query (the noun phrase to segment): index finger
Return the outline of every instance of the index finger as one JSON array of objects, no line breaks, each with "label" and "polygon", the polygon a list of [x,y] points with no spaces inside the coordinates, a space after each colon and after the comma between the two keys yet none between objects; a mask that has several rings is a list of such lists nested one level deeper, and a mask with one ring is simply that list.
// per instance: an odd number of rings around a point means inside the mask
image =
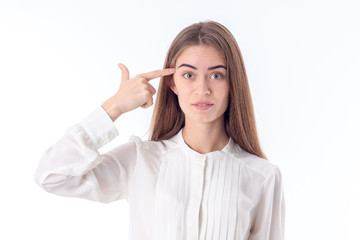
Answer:
[{"label": "index finger", "polygon": [[160,77],[166,76],[174,73],[175,72],[175,68],[167,68],[165,69],[152,71],[147,73],[140,74],[139,76],[144,78],[149,81],[150,80]]}]

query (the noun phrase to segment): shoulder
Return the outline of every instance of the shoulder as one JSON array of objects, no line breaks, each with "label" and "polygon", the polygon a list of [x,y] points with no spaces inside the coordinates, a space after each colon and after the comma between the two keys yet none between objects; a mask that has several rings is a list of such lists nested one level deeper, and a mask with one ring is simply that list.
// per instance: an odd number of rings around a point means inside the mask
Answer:
[{"label": "shoulder", "polygon": [[234,148],[233,155],[235,160],[240,162],[240,164],[243,169],[243,171],[249,174],[254,178],[258,178],[262,182],[267,182],[271,179],[276,178],[279,182],[281,178],[281,172],[278,166],[268,160],[261,158],[254,154],[248,152],[241,148],[236,144]]},{"label": "shoulder", "polygon": [[172,138],[167,140],[158,141],[144,140],[137,136],[133,136],[131,137],[130,137],[129,141],[135,143],[137,148],[140,150],[138,151],[143,151],[156,154],[163,154],[174,151],[178,149],[178,145],[176,141]]}]

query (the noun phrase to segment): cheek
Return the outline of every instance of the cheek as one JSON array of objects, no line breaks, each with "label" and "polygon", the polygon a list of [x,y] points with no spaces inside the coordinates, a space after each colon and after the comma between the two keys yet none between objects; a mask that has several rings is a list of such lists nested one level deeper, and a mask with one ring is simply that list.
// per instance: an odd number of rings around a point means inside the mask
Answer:
[{"label": "cheek", "polygon": [[225,89],[220,93],[219,93],[221,97],[223,104],[224,105],[227,107],[229,104],[229,96],[230,94],[229,89],[225,87]]},{"label": "cheek", "polygon": [[178,103],[180,108],[183,113],[186,113],[187,112],[188,106],[189,105],[187,101],[188,98],[185,96],[181,94],[178,94]]},{"label": "cheek", "polygon": [[226,109],[229,104],[229,95],[226,95],[225,97],[224,95],[223,102],[224,107],[226,107]]},{"label": "cheek", "polygon": [[224,99],[228,99],[230,92],[228,84],[223,84],[220,86],[218,86],[218,96],[220,96]]},{"label": "cheek", "polygon": [[184,96],[190,94],[191,90],[191,85],[190,85],[183,80],[182,81],[178,80],[175,79],[174,82],[175,82],[175,86],[179,93],[180,94]]}]

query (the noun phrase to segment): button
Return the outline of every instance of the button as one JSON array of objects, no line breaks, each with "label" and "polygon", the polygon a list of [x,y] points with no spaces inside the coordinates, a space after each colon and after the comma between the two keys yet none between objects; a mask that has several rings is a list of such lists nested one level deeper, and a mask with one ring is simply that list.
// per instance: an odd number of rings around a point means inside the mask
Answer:
[{"label": "button", "polygon": [[99,145],[103,145],[104,143],[105,142],[101,139],[99,139],[98,142]]},{"label": "button", "polygon": [[109,135],[109,138],[112,139],[115,137],[115,134],[111,132]]}]

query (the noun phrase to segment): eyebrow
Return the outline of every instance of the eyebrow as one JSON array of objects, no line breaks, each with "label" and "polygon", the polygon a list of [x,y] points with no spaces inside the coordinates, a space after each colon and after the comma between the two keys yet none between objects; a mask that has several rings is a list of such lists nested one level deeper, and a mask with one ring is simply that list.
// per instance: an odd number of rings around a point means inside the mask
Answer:
[{"label": "eyebrow", "polygon": [[[196,67],[189,64],[183,63],[185,64],[181,64],[178,68],[183,67],[187,67],[197,70],[197,69]],[[218,68],[222,68],[227,69],[224,65],[215,65],[217,66],[209,67],[208,70],[213,70]]]}]

